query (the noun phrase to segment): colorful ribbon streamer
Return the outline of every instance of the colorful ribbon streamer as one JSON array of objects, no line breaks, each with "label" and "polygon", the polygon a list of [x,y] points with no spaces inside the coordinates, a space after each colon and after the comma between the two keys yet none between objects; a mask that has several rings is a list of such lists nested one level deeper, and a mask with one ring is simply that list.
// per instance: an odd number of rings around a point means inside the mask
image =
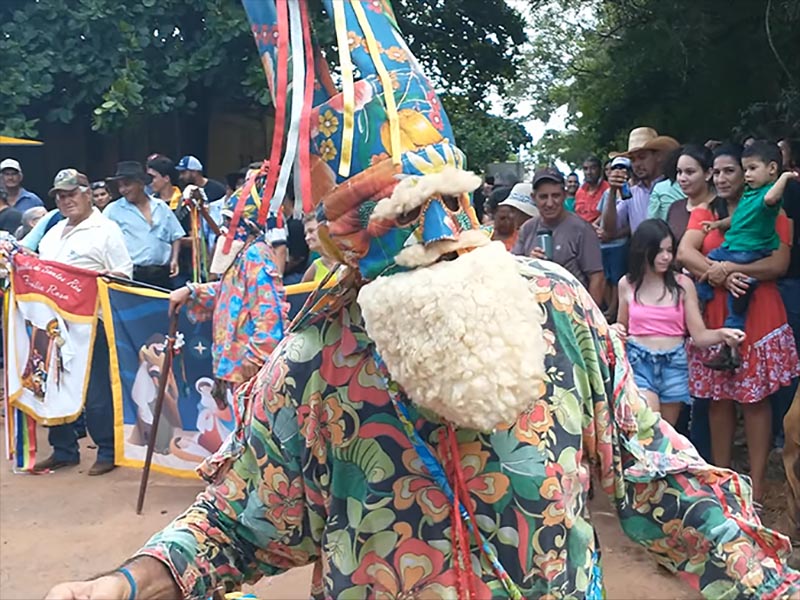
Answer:
[{"label": "colorful ribbon streamer", "polygon": [[306,64],[305,81],[305,93],[303,99],[303,110],[301,118],[298,165],[299,173],[300,191],[303,213],[310,214],[313,210],[311,197],[312,193],[310,158],[310,119],[313,107],[315,72],[314,52],[311,34],[307,4],[301,1],[300,6]]},{"label": "colorful ribbon streamer", "polygon": [[281,204],[285,196],[289,179],[294,168],[298,149],[299,140],[300,124],[303,108],[306,63],[304,57],[304,45],[302,29],[302,21],[298,2],[288,2],[292,67],[292,84],[290,121],[286,144],[286,150],[281,164],[277,187],[270,201],[269,206],[270,213],[281,215]]},{"label": "colorful ribbon streamer", "polygon": [[401,151],[399,118],[395,100],[392,80],[381,58],[379,47],[363,7],[360,1],[352,2],[353,10],[361,27],[365,37],[369,53],[383,86],[387,117],[390,125],[390,141],[392,162],[396,165],[401,164]]},{"label": "colorful ribbon streamer", "polygon": [[350,175],[352,157],[355,117],[354,119],[355,105],[354,70],[350,53],[344,2],[333,0],[334,21],[342,79],[343,103],[343,124],[341,150],[338,173],[342,178]]},{"label": "colorful ribbon streamer", "polygon": [[[261,194],[263,198],[272,198],[278,176],[278,167],[281,163],[286,114],[289,44],[288,19],[288,7],[287,2],[277,2],[278,41],[276,58],[277,78],[274,101],[275,109],[275,121],[269,163],[271,167],[267,175],[267,180]],[[258,223],[262,225],[266,223],[268,210],[271,202],[263,202],[258,216]],[[226,242],[225,253],[230,252],[230,242]],[[231,228],[235,230],[234,226],[239,224],[234,213],[234,222]],[[279,224],[282,223],[282,211],[278,211]]]}]

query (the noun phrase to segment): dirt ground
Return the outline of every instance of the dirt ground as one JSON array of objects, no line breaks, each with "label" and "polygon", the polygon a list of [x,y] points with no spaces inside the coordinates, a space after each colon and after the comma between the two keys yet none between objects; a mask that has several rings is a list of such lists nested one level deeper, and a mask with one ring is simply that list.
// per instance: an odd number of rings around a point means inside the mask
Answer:
[{"label": "dirt ground", "polygon": [[[4,600],[24,600],[42,597],[52,585],[65,580],[88,578],[115,567],[146,541],[150,534],[168,522],[190,503],[201,488],[200,483],[152,474],[143,514],[139,517],[134,512],[141,471],[121,468],[101,477],[87,477],[86,472],[93,462],[94,451],[83,447],[81,465],[49,474],[36,476],[14,474],[5,461],[0,468],[0,597]],[[700,597],[677,579],[656,566],[640,548],[629,542],[620,529],[608,503],[596,498],[592,511],[604,549],[605,581],[610,599],[692,599]],[[304,568],[262,581],[250,589],[262,599],[307,599],[311,570]],[[40,455],[45,457],[50,449],[40,428]]]},{"label": "dirt ground", "polygon": [[[94,459],[94,450],[84,448],[82,465],[50,474],[36,476],[14,474],[7,462],[0,465],[0,600],[24,600],[42,597],[53,584],[67,580],[88,578],[115,567],[145,542],[151,533],[167,523],[189,504],[201,488],[200,482],[177,479],[157,474],[151,476],[143,516],[135,515],[135,505],[141,471],[119,468],[104,477],[89,477],[85,474]],[[593,519],[603,546],[606,589],[610,599],[699,599],[698,594],[652,562],[642,549],[630,542],[622,532],[607,500],[601,495],[592,502]],[[308,598],[311,569],[304,568],[262,581],[252,588],[245,588],[264,600]],[[772,459],[765,522],[780,527],[785,500],[780,462]],[[45,456],[49,450],[44,429],[39,428],[40,455]]]}]

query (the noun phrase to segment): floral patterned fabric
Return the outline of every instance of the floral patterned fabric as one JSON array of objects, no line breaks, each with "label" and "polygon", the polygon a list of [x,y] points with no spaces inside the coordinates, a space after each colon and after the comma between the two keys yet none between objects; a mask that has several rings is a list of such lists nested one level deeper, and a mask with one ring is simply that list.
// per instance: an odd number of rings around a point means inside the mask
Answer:
[{"label": "floral patterned fabric", "polygon": [[187,313],[190,319],[196,322],[213,318],[214,340],[212,350],[214,373],[217,378],[233,383],[241,383],[243,379],[240,372],[242,361],[247,358],[257,363],[264,363],[283,337],[287,326],[288,307],[280,274],[275,264],[272,247],[261,237],[246,247],[219,281],[202,284],[191,284],[192,295],[187,307]]},{"label": "floral patterned fabric", "polygon": [[[283,340],[267,365],[248,386],[254,397],[238,437],[231,436],[225,455],[209,462],[213,482],[186,512],[150,540],[140,552],[165,562],[187,597],[206,598],[221,583],[230,589],[302,564],[318,563],[313,595],[328,598],[457,598],[449,504],[409,442],[376,365],[352,292],[322,318],[307,321]],[[788,539],[763,527],[754,512],[747,478],[702,462],[693,447],[649,409],[637,390],[622,348],[584,289],[564,271],[548,263],[520,258],[520,270],[546,310],[547,381],[544,395],[512,425],[489,434],[460,429],[457,434],[463,472],[477,522],[516,586],[529,598],[585,598],[597,545],[586,502],[592,473],[612,499],[625,532],[665,566],[709,598],[784,598],[800,589],[800,576],[782,564],[790,549]],[[445,425],[409,404],[410,420],[440,459]],[[473,542],[471,551],[479,598],[507,596]]]}]

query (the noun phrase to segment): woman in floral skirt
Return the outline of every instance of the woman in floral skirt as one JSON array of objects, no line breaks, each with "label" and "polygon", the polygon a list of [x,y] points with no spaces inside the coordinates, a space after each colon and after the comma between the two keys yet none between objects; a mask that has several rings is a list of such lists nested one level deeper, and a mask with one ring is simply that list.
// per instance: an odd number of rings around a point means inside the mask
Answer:
[{"label": "woman in floral skirt", "polygon": [[698,280],[705,276],[714,287],[714,298],[705,306],[704,317],[708,328],[722,327],[727,313],[727,293],[742,294],[747,288],[747,277],[755,277],[760,283],[753,293],[745,327],[746,338],[741,347],[742,366],[734,371],[725,372],[712,370],[704,365],[713,355],[716,349],[689,348],[690,392],[696,398],[710,400],[708,417],[711,423],[711,455],[713,464],[730,468],[733,442],[736,426],[736,403],[743,412],[754,498],[757,502],[763,499],[765,473],[771,444],[771,406],[767,398],[782,387],[788,385],[800,370],[797,352],[776,281],[787,270],[790,254],[790,222],[783,213],[779,216],[776,226],[782,244],[771,256],[747,265],[731,265],[708,261],[706,255],[722,244],[724,237],[720,231],[705,232],[703,224],[733,213],[743,193],[745,184],[739,147],[726,146],[716,150],[713,170],[718,199],[710,206],[692,212],[687,230],[680,244],[678,259]]}]

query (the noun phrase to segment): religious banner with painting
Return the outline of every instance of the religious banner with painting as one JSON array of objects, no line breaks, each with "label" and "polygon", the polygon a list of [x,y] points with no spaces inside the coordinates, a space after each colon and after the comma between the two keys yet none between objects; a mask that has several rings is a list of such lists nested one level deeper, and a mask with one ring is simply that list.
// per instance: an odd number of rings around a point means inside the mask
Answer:
[{"label": "religious banner with painting", "polygon": [[[169,326],[168,294],[135,286],[101,282],[100,293],[110,351],[111,374],[115,419],[115,463],[122,466],[142,467],[153,423],[153,414],[159,377],[164,360],[164,347]],[[181,348],[175,356],[167,384],[161,417],[159,421],[152,464],[153,470],[181,477],[196,478],[195,469],[201,461],[217,450],[236,425],[229,392],[225,408],[220,408],[213,396],[214,382],[211,352],[212,340],[211,321],[193,324],[182,310],[177,330]],[[297,313],[315,284],[302,284],[285,288],[291,307],[290,317]]]},{"label": "religious banner with painting", "polygon": [[[139,467],[143,465],[152,427],[158,383],[165,357],[164,350],[169,325],[168,310],[168,294],[135,286],[116,283],[102,283],[100,293],[110,351],[111,377],[115,418],[115,461],[117,465]],[[212,322],[191,323],[182,311],[179,321],[178,333],[179,345],[167,383],[162,412],[158,424],[152,466],[154,470],[178,476],[195,477],[194,468],[205,458],[217,450],[234,426],[234,417],[229,408],[220,409],[212,395],[214,383],[211,355]]]},{"label": "religious banner with painting", "polygon": [[91,358],[97,318],[98,281],[96,273],[55,262],[45,261],[23,253],[16,253],[12,258],[7,305],[8,313],[6,323],[6,381],[9,404],[43,425],[56,425],[71,422],[78,418],[82,411],[90,374]]}]

